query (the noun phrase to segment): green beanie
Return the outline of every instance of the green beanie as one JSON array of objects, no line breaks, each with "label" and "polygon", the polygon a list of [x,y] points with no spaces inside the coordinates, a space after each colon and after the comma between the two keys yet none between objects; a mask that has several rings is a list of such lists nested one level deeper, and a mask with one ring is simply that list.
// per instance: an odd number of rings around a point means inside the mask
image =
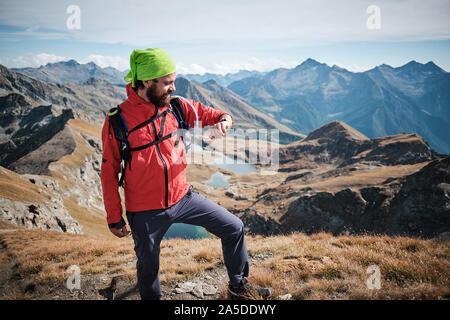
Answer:
[{"label": "green beanie", "polygon": [[176,68],[175,64],[169,55],[163,50],[159,48],[149,48],[144,50],[136,49],[131,53],[130,60],[130,71],[124,78],[125,81],[132,82],[132,87],[135,87],[136,80],[146,81],[162,77],[172,73],[176,72]]}]

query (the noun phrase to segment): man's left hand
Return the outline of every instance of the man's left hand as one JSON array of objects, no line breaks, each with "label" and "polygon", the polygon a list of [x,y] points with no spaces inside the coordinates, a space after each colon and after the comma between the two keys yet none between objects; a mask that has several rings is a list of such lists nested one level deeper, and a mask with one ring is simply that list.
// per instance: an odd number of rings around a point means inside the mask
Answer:
[{"label": "man's left hand", "polygon": [[232,125],[232,120],[231,116],[227,115],[224,115],[220,121],[221,122],[216,123],[213,127],[217,129],[222,136],[225,135],[226,131],[230,129]]}]

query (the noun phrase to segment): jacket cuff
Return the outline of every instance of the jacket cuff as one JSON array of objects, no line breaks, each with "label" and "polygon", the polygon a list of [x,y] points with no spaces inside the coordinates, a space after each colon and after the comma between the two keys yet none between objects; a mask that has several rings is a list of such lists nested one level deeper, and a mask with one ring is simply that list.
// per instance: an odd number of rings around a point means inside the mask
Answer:
[{"label": "jacket cuff", "polygon": [[115,223],[108,224],[108,227],[111,228],[115,228],[120,229],[124,226],[126,225],[125,221],[122,216],[121,219],[119,222]]},{"label": "jacket cuff", "polygon": [[223,112],[225,113],[220,114],[217,120],[217,122],[220,122],[221,121],[223,116],[227,115],[231,117],[232,121],[232,125],[234,122],[233,118],[229,113]]}]

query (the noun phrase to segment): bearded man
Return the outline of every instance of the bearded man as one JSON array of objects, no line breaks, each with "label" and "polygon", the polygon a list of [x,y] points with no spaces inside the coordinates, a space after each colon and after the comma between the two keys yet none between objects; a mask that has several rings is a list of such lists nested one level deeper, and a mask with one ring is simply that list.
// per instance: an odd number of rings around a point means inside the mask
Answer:
[{"label": "bearded man", "polygon": [[[137,260],[137,275],[139,292],[142,299],[161,299],[160,283],[158,275],[159,267],[160,243],[169,227],[174,223],[184,223],[201,226],[221,239],[224,261],[229,278],[228,289],[231,296],[237,298],[242,297],[250,290],[256,290],[264,299],[271,295],[270,289],[251,286],[247,279],[249,272],[248,256],[242,221],[227,210],[201,194],[192,190],[192,186],[186,183],[186,162],[173,159],[174,154],[181,158],[185,157],[184,143],[176,143],[180,136],[168,137],[180,127],[176,117],[171,111],[171,94],[175,93],[176,68],[172,59],[164,50],[157,48],[134,50],[130,57],[130,71],[125,78],[128,83],[126,87],[128,99],[119,105],[120,112],[129,130],[127,136],[131,156],[123,182],[127,220],[132,232]],[[101,170],[101,180],[105,207],[109,229],[117,237],[128,236],[130,232],[123,218],[118,175],[121,169],[121,151],[108,115],[105,120],[102,132],[103,156]],[[214,126],[223,136],[232,125],[231,115],[194,101],[188,102],[180,99],[186,123],[192,128],[197,118],[202,127]],[[181,148],[176,153],[173,148]]]}]

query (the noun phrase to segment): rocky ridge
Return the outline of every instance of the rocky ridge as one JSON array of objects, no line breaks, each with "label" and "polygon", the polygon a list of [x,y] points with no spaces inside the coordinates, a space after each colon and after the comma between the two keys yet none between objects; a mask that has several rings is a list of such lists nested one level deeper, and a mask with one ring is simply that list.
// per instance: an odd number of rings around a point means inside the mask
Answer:
[{"label": "rocky ridge", "polygon": [[75,142],[69,128],[66,127],[67,122],[75,117],[71,109],[62,109],[60,115],[53,109],[51,105],[32,107],[21,94],[12,93],[0,98],[1,133],[0,138],[0,165],[11,169],[17,172],[22,173],[48,174],[47,168],[49,163],[57,160],[63,156],[72,153],[75,148]]},{"label": "rocky ridge", "polygon": [[449,191],[450,169],[450,156],[441,155],[432,150],[420,136],[413,134],[406,134],[370,139],[340,121],[333,121],[315,130],[302,140],[280,148],[280,172],[284,173],[284,178],[257,194],[255,200],[247,207],[233,211],[243,219],[249,233],[269,235],[301,231],[309,234],[321,231],[330,232],[334,234],[349,233],[353,234],[372,233],[393,235],[397,234],[430,238],[450,230],[450,202]]}]

